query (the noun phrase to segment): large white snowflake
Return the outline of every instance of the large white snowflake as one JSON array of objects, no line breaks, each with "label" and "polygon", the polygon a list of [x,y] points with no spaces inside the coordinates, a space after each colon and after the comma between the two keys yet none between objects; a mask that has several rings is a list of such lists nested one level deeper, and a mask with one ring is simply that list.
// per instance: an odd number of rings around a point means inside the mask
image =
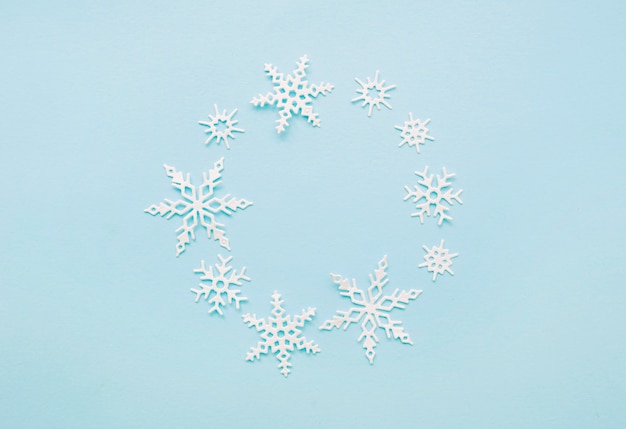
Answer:
[{"label": "large white snowflake", "polygon": [[449,268],[452,264],[452,258],[458,257],[458,253],[451,254],[448,249],[444,249],[444,240],[441,240],[439,247],[433,245],[431,249],[424,245],[423,248],[427,253],[424,257],[425,261],[417,266],[421,268],[426,267],[429,272],[433,272],[433,276],[432,280],[435,281],[438,274],[442,275],[447,272],[454,276],[454,272]]},{"label": "large white snowflake", "polygon": [[429,130],[426,126],[430,122],[430,118],[422,122],[420,119],[414,119],[411,112],[409,113],[410,121],[405,121],[403,126],[395,126],[395,128],[401,131],[402,142],[398,145],[401,147],[406,144],[409,146],[414,146],[418,154],[420,152],[419,145],[424,145],[426,140],[434,141],[434,137],[427,134]]},{"label": "large white snowflake", "polygon": [[306,78],[306,74],[305,70],[309,67],[308,62],[308,58],[305,54],[297,63],[297,68],[293,71],[292,75],[285,76],[277,71],[277,68],[270,64],[264,64],[265,71],[271,79],[274,86],[274,91],[253,98],[251,102],[254,106],[261,107],[268,105],[274,105],[281,110],[279,112],[280,118],[275,122],[279,123],[276,127],[278,134],[282,133],[289,124],[288,121],[292,114],[300,115],[315,127],[319,127],[321,123],[317,113],[313,113],[313,108],[311,104],[314,98],[320,94],[325,95],[333,90],[333,85],[326,83],[321,83],[318,85],[310,85]]},{"label": "large white snowflake", "polygon": [[397,85],[384,86],[386,80],[378,81],[379,72],[377,69],[374,80],[372,80],[368,77],[366,82],[364,82],[358,78],[354,80],[361,85],[361,88],[357,89],[358,97],[352,99],[352,102],[363,100],[362,107],[368,105],[368,116],[371,117],[373,107],[376,107],[379,111],[381,104],[392,110],[392,106],[385,100],[391,97],[387,92],[395,88]]},{"label": "large white snowflake", "polygon": [[203,259],[201,262],[201,267],[193,271],[201,275],[202,283],[199,284],[200,289],[191,289],[191,292],[196,294],[195,303],[202,299],[206,300],[211,306],[208,312],[209,314],[216,312],[223,316],[222,308],[226,305],[225,298],[229,304],[235,303],[235,307],[239,310],[241,301],[246,301],[247,298],[239,295],[242,291],[230,288],[233,286],[241,286],[243,281],[250,281],[250,278],[245,275],[245,266],[239,272],[228,265],[232,259],[232,256],[225,258],[218,254],[219,263],[212,266],[206,267]]},{"label": "large white snowflake", "polygon": [[261,341],[247,353],[246,360],[251,361],[259,359],[261,354],[268,354],[268,352],[274,353],[279,361],[278,367],[285,378],[290,372],[291,364],[289,360],[294,350],[302,350],[314,354],[320,352],[319,346],[312,341],[307,341],[305,337],[301,335],[301,329],[307,321],[311,321],[315,314],[316,308],[303,309],[301,314],[293,317],[284,315],[285,311],[282,307],[283,301],[279,293],[275,291],[272,296],[272,317],[266,319],[257,319],[255,314],[243,314],[243,321],[250,327],[255,327],[257,331],[261,333]]},{"label": "large white snowflake", "polygon": [[391,320],[389,314],[394,308],[403,309],[408,302],[417,298],[423,291],[415,289],[403,290],[396,289],[391,295],[383,295],[383,287],[387,285],[388,281],[386,270],[388,266],[386,255],[378,264],[373,276],[369,274],[370,285],[366,293],[357,287],[356,280],[352,278],[352,283],[347,279],[335,274],[331,274],[334,283],[338,285],[341,296],[348,297],[355,306],[346,311],[338,311],[332,320],[325,321],[320,329],[329,330],[343,326],[344,330],[348,328],[350,324],[360,322],[362,332],[356,341],[363,342],[362,346],[366,350],[365,355],[372,365],[376,353],[375,348],[379,340],[375,333],[377,328],[383,329],[387,337],[399,340],[406,344],[412,344],[409,334],[405,332],[400,321]]},{"label": "large white snowflake", "polygon": [[442,175],[437,175],[435,184],[434,174],[428,175],[428,165],[422,172],[416,171],[415,174],[421,178],[413,191],[409,186],[405,186],[407,194],[404,198],[405,201],[412,197],[418,211],[410,215],[420,217],[421,224],[424,222],[424,214],[431,217],[431,207],[434,207],[433,217],[439,216],[438,224],[441,225],[445,219],[452,220],[451,216],[447,214],[449,207],[442,203],[446,202],[449,206],[456,202],[463,203],[460,197],[462,190],[455,192],[450,188],[451,184],[448,180],[456,175],[454,173],[447,173],[445,166],[442,170]]},{"label": "large white snowflake", "polygon": [[233,132],[243,133],[245,130],[234,126],[239,122],[233,119],[235,114],[237,113],[237,109],[233,110],[230,114],[227,114],[225,109],[221,114],[219,111],[217,105],[214,105],[215,111],[215,116],[209,114],[209,121],[199,121],[199,125],[207,127],[205,133],[209,136],[204,143],[208,145],[215,138],[217,145],[223,140],[228,150],[230,147],[228,139],[229,138],[235,139]]},{"label": "large white snowflake", "polygon": [[154,216],[159,215],[168,219],[175,215],[183,217],[182,225],[176,231],[181,233],[177,236],[178,241],[176,246],[177,256],[185,250],[191,239],[195,239],[194,230],[200,224],[206,229],[208,238],[213,238],[223,247],[230,250],[229,240],[225,236],[225,231],[221,228],[225,225],[216,222],[215,216],[219,213],[230,215],[238,209],[244,209],[253,204],[245,199],[230,198],[229,194],[219,198],[215,196],[215,189],[221,182],[224,158],[222,157],[207,174],[203,172],[203,182],[198,188],[191,184],[189,172],[186,176],[171,166],[164,165],[167,176],[171,178],[172,186],[178,190],[183,198],[176,201],[166,199],[158,205],[152,205],[144,211]]}]

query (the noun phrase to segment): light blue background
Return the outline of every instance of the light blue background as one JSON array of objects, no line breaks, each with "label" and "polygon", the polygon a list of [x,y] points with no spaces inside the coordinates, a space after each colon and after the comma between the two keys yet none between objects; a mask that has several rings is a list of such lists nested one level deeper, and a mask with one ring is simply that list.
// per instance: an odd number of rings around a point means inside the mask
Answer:
[{"label": "light blue background", "polygon": [[[258,2],[6,2],[0,6],[0,167],[3,179],[0,229],[0,426],[5,428],[216,427],[259,427],[626,428],[626,329],[624,130],[626,11],[622,2]],[[224,317],[206,315],[207,305],[195,304],[189,289],[199,282],[192,270],[226,252],[200,232],[183,256],[175,258],[177,218],[167,221],[143,213],[148,205],[177,196],[161,165],[172,164],[196,181],[222,156],[226,156],[222,192],[252,200],[255,205],[225,221],[235,266],[247,266],[253,281],[242,289],[249,299],[240,312],[228,306]],[[369,365],[357,340],[359,328],[324,333],[316,327],[350,302],[338,294],[328,274],[336,271],[367,287],[367,277],[385,253],[389,259],[390,288],[425,290],[405,311],[393,312],[413,338],[413,347],[381,337],[374,366]],[[284,380],[272,355],[252,364],[244,361],[246,352],[260,337],[239,320],[242,313],[268,316],[273,290],[281,291],[290,314],[315,305],[319,313],[303,332],[323,349],[317,356],[294,353],[292,374]],[[248,101],[272,88],[262,68],[268,62],[289,73],[305,52],[311,58],[310,81],[334,83],[335,91],[314,101],[323,126],[315,129],[298,117],[281,137],[274,132],[277,109],[255,110]],[[439,227],[431,217],[420,226],[402,189],[424,165],[456,172],[455,188],[462,188],[465,205],[452,207],[453,222]],[[205,146],[201,126],[216,102],[223,109],[239,108],[239,125],[246,130],[230,146]],[[376,70],[397,89],[391,92],[393,110],[375,111],[371,118],[350,100],[357,94],[354,78],[372,76]],[[424,245],[436,244],[444,237],[449,248],[460,253],[453,266],[456,274],[433,281],[420,264]],[[432,141],[418,153],[398,147],[399,133],[392,126],[403,123],[410,113],[431,120]]]}]

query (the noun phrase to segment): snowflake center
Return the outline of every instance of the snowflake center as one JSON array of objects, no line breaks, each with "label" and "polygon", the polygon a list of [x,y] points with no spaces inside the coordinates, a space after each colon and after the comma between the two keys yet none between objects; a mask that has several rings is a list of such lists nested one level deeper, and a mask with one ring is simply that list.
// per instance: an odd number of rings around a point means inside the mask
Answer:
[{"label": "snowflake center", "polygon": [[371,100],[377,100],[381,98],[381,90],[375,87],[368,89],[368,93],[367,96],[370,97]]},{"label": "snowflake center", "polygon": [[375,304],[373,303],[366,303],[364,307],[365,311],[370,314],[373,314],[377,312],[377,308]]},{"label": "snowflake center", "polygon": [[431,189],[429,194],[428,195],[428,199],[431,204],[435,204],[438,202],[439,198],[439,194],[438,190],[432,189]]},{"label": "snowflake center", "polygon": [[200,212],[204,207],[202,201],[198,200],[195,200],[191,205],[191,206],[195,211]]},{"label": "snowflake center", "polygon": [[218,134],[223,134],[228,131],[228,124],[226,120],[225,120],[219,119],[221,120],[216,121],[215,126],[215,132]]}]

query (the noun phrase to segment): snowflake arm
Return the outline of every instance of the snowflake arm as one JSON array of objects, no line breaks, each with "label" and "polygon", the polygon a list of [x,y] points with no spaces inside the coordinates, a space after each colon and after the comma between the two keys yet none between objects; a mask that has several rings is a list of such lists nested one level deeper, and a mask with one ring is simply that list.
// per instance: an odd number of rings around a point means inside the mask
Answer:
[{"label": "snowflake arm", "polygon": [[386,254],[381,261],[379,261],[378,266],[374,271],[374,275],[370,274],[369,277],[370,281],[370,285],[368,289],[368,294],[369,302],[375,302],[382,294],[382,288],[388,284],[387,272],[386,271],[388,267],[387,257]]},{"label": "snowflake arm", "polygon": [[[415,174],[421,178],[412,190],[409,186],[404,186],[407,193],[404,198],[405,201],[412,197],[418,211],[410,215],[420,218],[421,223],[424,223],[424,215],[431,216],[431,208],[434,207],[433,217],[439,216],[438,224],[441,225],[445,219],[452,220],[451,216],[447,214],[449,207],[443,204],[444,201],[450,205],[454,204],[454,202],[463,203],[460,197],[462,190],[455,192],[450,188],[451,184],[448,180],[456,175],[447,173],[446,168],[442,169],[442,175],[436,175],[437,183],[433,184],[434,178],[433,174],[428,175],[428,166],[422,172],[416,171]],[[427,188],[423,190],[420,186]]]},{"label": "snowflake arm", "polygon": [[380,71],[376,70],[375,77],[372,81],[368,76],[367,82],[363,82],[360,78],[355,78],[355,81],[362,87],[357,89],[358,96],[351,100],[355,102],[363,100],[362,107],[368,105],[368,117],[371,117],[374,106],[379,110],[381,109],[381,104],[390,109],[393,107],[386,101],[391,96],[386,92],[395,89],[396,85],[384,86],[386,80],[378,81]]},{"label": "snowflake arm", "polygon": [[270,77],[275,90],[255,97],[250,102],[256,107],[263,107],[267,105],[274,105],[280,109],[276,127],[278,134],[282,133],[289,125],[289,119],[294,115],[299,115],[303,117],[311,124],[318,128],[321,124],[319,115],[313,112],[312,101],[320,94],[325,95],[333,90],[333,85],[323,82],[318,85],[310,85],[306,78],[306,70],[309,66],[306,54],[296,63],[297,66],[290,76],[285,77],[283,73],[278,72],[277,68],[270,64],[264,64],[266,74]]},{"label": "snowflake arm", "polygon": [[186,247],[191,241],[193,238],[195,241],[195,236],[194,231],[198,223],[198,213],[194,211],[190,211],[183,219],[182,224],[176,231],[181,233],[177,237],[178,241],[176,246],[177,252],[177,257],[184,251]]},{"label": "snowflake arm", "polygon": [[217,145],[223,140],[228,150],[230,148],[228,138],[235,139],[234,132],[242,133],[246,130],[234,126],[239,122],[234,120],[234,116],[237,112],[237,109],[233,110],[230,114],[227,114],[225,109],[221,114],[219,111],[217,105],[214,105],[215,111],[215,116],[209,115],[209,122],[199,121],[199,124],[208,128],[204,131],[208,136],[205,142],[206,146],[215,138]]},{"label": "snowflake arm", "polygon": [[276,355],[279,362],[278,367],[286,378],[291,371],[291,365],[290,360],[292,350],[300,350],[314,354],[320,352],[319,346],[312,341],[308,341],[301,334],[301,329],[307,321],[311,321],[315,314],[315,307],[302,310],[301,314],[294,317],[284,315],[285,311],[282,306],[283,300],[276,290],[272,296],[272,316],[266,319],[259,319],[254,315],[246,314],[242,316],[244,323],[260,332],[262,340],[250,349],[246,356],[246,360],[253,361],[270,352]]},{"label": "snowflake arm", "polygon": [[221,176],[223,168],[223,157],[215,163],[213,168],[209,170],[208,176],[204,172],[202,184],[196,189],[191,183],[189,173],[185,176],[173,167],[165,165],[166,173],[172,180],[172,186],[180,192],[183,198],[176,201],[165,199],[162,203],[148,207],[145,211],[154,216],[159,215],[168,219],[175,215],[183,217],[182,225],[176,229],[178,241],[176,247],[178,256],[185,250],[187,245],[195,238],[195,229],[201,224],[207,231],[207,236],[219,242],[222,247],[230,250],[229,240],[225,236],[224,225],[216,221],[215,215],[220,213],[230,215],[239,209],[244,209],[253,204],[245,199],[230,198],[229,194],[223,197],[217,197],[214,190],[221,182]]},{"label": "snowflake arm", "polygon": [[368,360],[370,364],[373,364],[376,353],[375,349],[379,341],[379,340],[375,333],[377,326],[376,318],[371,314],[367,314],[363,321],[361,325],[361,335],[357,338],[357,342],[361,343],[362,341],[362,346],[365,350],[365,355]]},{"label": "snowflake arm", "polygon": [[236,289],[232,289],[231,286],[242,286],[242,281],[250,281],[250,279],[245,273],[246,268],[244,267],[239,271],[233,269],[229,264],[232,259],[232,256],[225,258],[218,254],[219,263],[212,266],[206,267],[204,260],[201,263],[201,267],[193,271],[201,275],[201,279],[204,283],[199,283],[200,289],[191,289],[191,292],[196,293],[195,302],[199,302],[200,298],[206,300],[211,306],[209,310],[209,314],[216,312],[223,316],[222,309],[225,305],[235,303],[236,310],[240,308],[240,303],[248,299],[240,295],[241,291]]},{"label": "snowflake arm", "polygon": [[[333,319],[325,321],[320,329],[329,330],[342,327],[345,331],[352,323],[356,323],[362,318],[365,313],[364,308],[352,308],[348,311],[337,311],[337,315],[334,316]],[[366,304],[365,297],[362,291],[357,288],[355,280],[353,278],[352,283],[347,279],[339,275],[330,273],[334,283],[339,286],[340,295],[349,298],[354,303],[364,307]]]},{"label": "snowflake arm", "polygon": [[444,249],[444,240],[442,240],[439,246],[433,246],[429,249],[425,244],[422,248],[427,252],[423,259],[426,261],[418,265],[419,268],[427,267],[428,272],[433,272],[432,280],[435,281],[438,275],[442,275],[447,272],[454,276],[454,273],[450,267],[452,264],[452,258],[458,257],[459,253],[450,254],[448,249]]},{"label": "snowflake arm", "polygon": [[256,315],[245,314],[242,317],[244,321],[248,326],[249,327],[255,327],[258,332],[263,331],[265,328],[265,323],[264,319],[257,319]]},{"label": "snowflake arm", "polygon": [[[256,97],[251,100],[251,104],[256,107],[264,107],[268,105],[273,105],[275,102],[275,97],[278,92],[276,88],[274,92],[269,92],[265,94],[260,94]],[[283,74],[278,72],[276,67],[269,64],[264,64],[264,70],[266,74],[270,77],[273,84],[280,85],[283,80]]]},{"label": "snowflake arm", "polygon": [[390,295],[383,296],[383,289],[389,282],[386,271],[388,266],[387,257],[384,255],[373,275],[369,275],[370,283],[366,295],[363,291],[357,288],[355,279],[351,283],[339,275],[331,274],[334,282],[339,285],[340,295],[348,297],[355,306],[346,311],[337,311],[337,315],[323,323],[319,329],[330,330],[343,326],[345,331],[352,323],[361,322],[361,333],[357,340],[365,350],[365,356],[372,365],[376,354],[375,349],[379,341],[375,333],[376,329],[383,329],[387,337],[396,339],[406,344],[412,344],[409,336],[404,330],[400,322],[391,319],[388,313],[394,309],[404,309],[409,300],[414,300],[421,294],[421,290],[412,289],[407,291],[397,289]]},{"label": "snowflake arm", "polygon": [[419,119],[413,119],[412,113],[409,113],[410,121],[405,121],[403,126],[395,126],[396,129],[401,131],[402,140],[398,147],[401,147],[406,144],[409,146],[414,146],[418,154],[420,152],[419,145],[424,145],[426,140],[435,141],[434,137],[428,135],[429,130],[426,126],[431,121],[428,119],[423,122]]},{"label": "snowflake arm", "polygon": [[[180,192],[182,197],[186,200],[194,200],[196,197],[196,189],[191,185],[189,173],[186,177],[174,167],[164,164],[166,174],[171,180],[172,186]],[[153,215],[165,216],[168,219],[175,215],[183,215],[190,210],[189,208],[184,200],[178,200],[174,202],[165,198],[164,203],[150,206],[146,211]]]}]

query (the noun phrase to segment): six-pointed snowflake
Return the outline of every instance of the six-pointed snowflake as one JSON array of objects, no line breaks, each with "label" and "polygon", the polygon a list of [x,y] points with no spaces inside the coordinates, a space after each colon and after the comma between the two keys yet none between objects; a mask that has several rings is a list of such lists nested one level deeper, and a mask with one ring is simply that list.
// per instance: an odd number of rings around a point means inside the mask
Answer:
[{"label": "six-pointed snowflake", "polygon": [[401,147],[406,144],[409,146],[414,146],[418,154],[420,152],[419,147],[420,144],[424,145],[426,139],[434,141],[434,137],[428,135],[428,128],[425,126],[431,121],[428,119],[423,122],[419,119],[413,119],[412,113],[409,113],[410,121],[405,121],[403,126],[395,126],[395,128],[401,131],[402,142],[398,145]]},{"label": "six-pointed snowflake", "polygon": [[204,143],[208,145],[215,138],[218,145],[223,140],[228,150],[230,147],[228,139],[229,138],[235,139],[233,132],[243,133],[245,130],[234,127],[239,121],[232,119],[237,112],[237,109],[233,110],[230,114],[227,114],[225,109],[221,114],[219,111],[217,105],[214,105],[215,111],[215,116],[209,114],[209,122],[198,121],[200,125],[207,127],[205,133],[209,136]]},{"label": "six-pointed snowflake", "polygon": [[432,280],[435,281],[438,274],[442,275],[447,272],[454,276],[454,272],[449,268],[452,264],[452,258],[458,257],[459,253],[450,254],[448,249],[444,249],[444,241],[443,239],[438,247],[433,245],[430,249],[424,245],[423,248],[427,253],[424,257],[425,261],[417,266],[421,268],[426,267],[429,272],[433,272],[433,276]]},{"label": "six-pointed snowflake", "polygon": [[195,239],[194,230],[200,224],[206,229],[208,237],[218,241],[221,246],[230,250],[229,240],[225,236],[225,232],[222,228],[224,224],[216,223],[215,214],[222,213],[228,215],[239,209],[244,209],[253,204],[245,199],[230,198],[229,194],[219,198],[214,195],[216,186],[220,185],[223,166],[223,158],[221,158],[207,174],[203,173],[203,183],[198,187],[194,187],[191,183],[189,174],[185,176],[173,167],[164,164],[167,176],[171,178],[172,186],[178,190],[183,198],[176,201],[165,199],[162,203],[148,207],[145,211],[153,216],[159,215],[168,219],[175,215],[183,217],[183,223],[176,231],[180,231],[176,248],[178,256],[183,252],[191,239]]},{"label": "six-pointed snowflake", "polygon": [[223,315],[222,307],[226,305],[225,297],[229,304],[235,303],[235,307],[239,310],[241,301],[246,301],[248,298],[239,295],[242,291],[235,289],[231,289],[231,286],[241,286],[243,281],[250,281],[250,278],[245,275],[245,266],[238,272],[228,265],[232,258],[232,256],[225,258],[218,254],[219,263],[206,268],[204,260],[201,261],[201,267],[193,271],[201,275],[201,279],[203,283],[199,283],[200,289],[191,289],[192,292],[196,294],[195,302],[197,303],[201,298],[208,302],[211,306],[208,313],[218,312],[221,315]]},{"label": "six-pointed snowflake", "polygon": [[362,87],[356,90],[359,96],[353,99],[352,102],[363,100],[362,107],[368,105],[369,105],[368,116],[371,117],[372,112],[374,105],[379,111],[381,104],[392,110],[392,106],[385,100],[391,97],[387,92],[395,88],[397,85],[384,86],[386,80],[378,81],[379,71],[376,71],[374,80],[372,80],[368,77],[366,83],[355,77],[355,81]]},{"label": "six-pointed snowflake", "polygon": [[[405,201],[412,197],[418,211],[410,215],[420,217],[421,224],[424,222],[423,215],[431,216],[431,207],[434,207],[433,217],[439,216],[439,226],[446,219],[450,220],[453,218],[447,214],[449,207],[443,204],[444,201],[450,205],[456,202],[463,204],[460,195],[462,190],[455,192],[450,188],[451,183],[447,180],[455,176],[455,174],[448,174],[444,166],[442,170],[442,175],[437,175],[435,185],[433,174],[428,175],[428,166],[422,172],[416,171],[415,174],[421,178],[413,191],[409,186],[405,186],[407,194],[404,198]],[[425,189],[420,188],[421,185]]]},{"label": "six-pointed snowflake", "polygon": [[242,320],[250,327],[255,327],[257,331],[261,332],[261,341],[247,353],[246,359],[250,362],[260,358],[262,354],[275,353],[282,373],[286,377],[290,372],[291,363],[289,361],[291,354],[294,350],[302,350],[314,354],[320,352],[319,346],[312,341],[307,341],[305,337],[301,335],[301,329],[307,321],[311,321],[316,312],[315,308],[309,308],[296,317],[285,316],[285,311],[282,307],[283,301],[279,293],[275,291],[272,297],[272,317],[266,319],[257,319],[256,315],[244,314]]},{"label": "six-pointed snowflake", "polygon": [[326,83],[321,83],[318,85],[310,85],[306,78],[306,74],[305,70],[309,67],[308,62],[308,58],[305,54],[297,63],[297,67],[293,72],[293,74],[286,77],[277,71],[277,68],[270,64],[265,64],[265,71],[271,79],[274,86],[274,92],[270,92],[264,95],[260,94],[258,97],[254,97],[251,102],[255,107],[262,107],[266,105],[275,105],[280,109],[277,130],[278,134],[282,133],[289,124],[288,121],[292,114],[300,115],[315,127],[320,127],[320,120],[317,113],[313,113],[313,108],[311,104],[314,98],[320,94],[325,95],[333,90],[333,85]]},{"label": "six-pointed snowflake", "polygon": [[331,274],[334,283],[339,286],[340,295],[349,298],[355,306],[346,311],[338,311],[332,320],[326,320],[320,329],[329,330],[343,326],[345,331],[350,324],[361,322],[361,334],[358,338],[358,342],[363,341],[363,347],[366,351],[365,354],[370,363],[373,364],[376,346],[379,341],[374,331],[379,328],[384,330],[388,338],[397,339],[406,344],[413,344],[409,336],[401,325],[402,322],[390,319],[389,313],[395,308],[403,309],[408,302],[417,298],[423,292],[414,288],[407,291],[396,289],[391,295],[383,295],[383,287],[387,285],[388,281],[386,270],[388,266],[386,255],[378,264],[373,276],[370,274],[370,285],[366,293],[357,287],[354,278],[351,282],[339,275]]}]

